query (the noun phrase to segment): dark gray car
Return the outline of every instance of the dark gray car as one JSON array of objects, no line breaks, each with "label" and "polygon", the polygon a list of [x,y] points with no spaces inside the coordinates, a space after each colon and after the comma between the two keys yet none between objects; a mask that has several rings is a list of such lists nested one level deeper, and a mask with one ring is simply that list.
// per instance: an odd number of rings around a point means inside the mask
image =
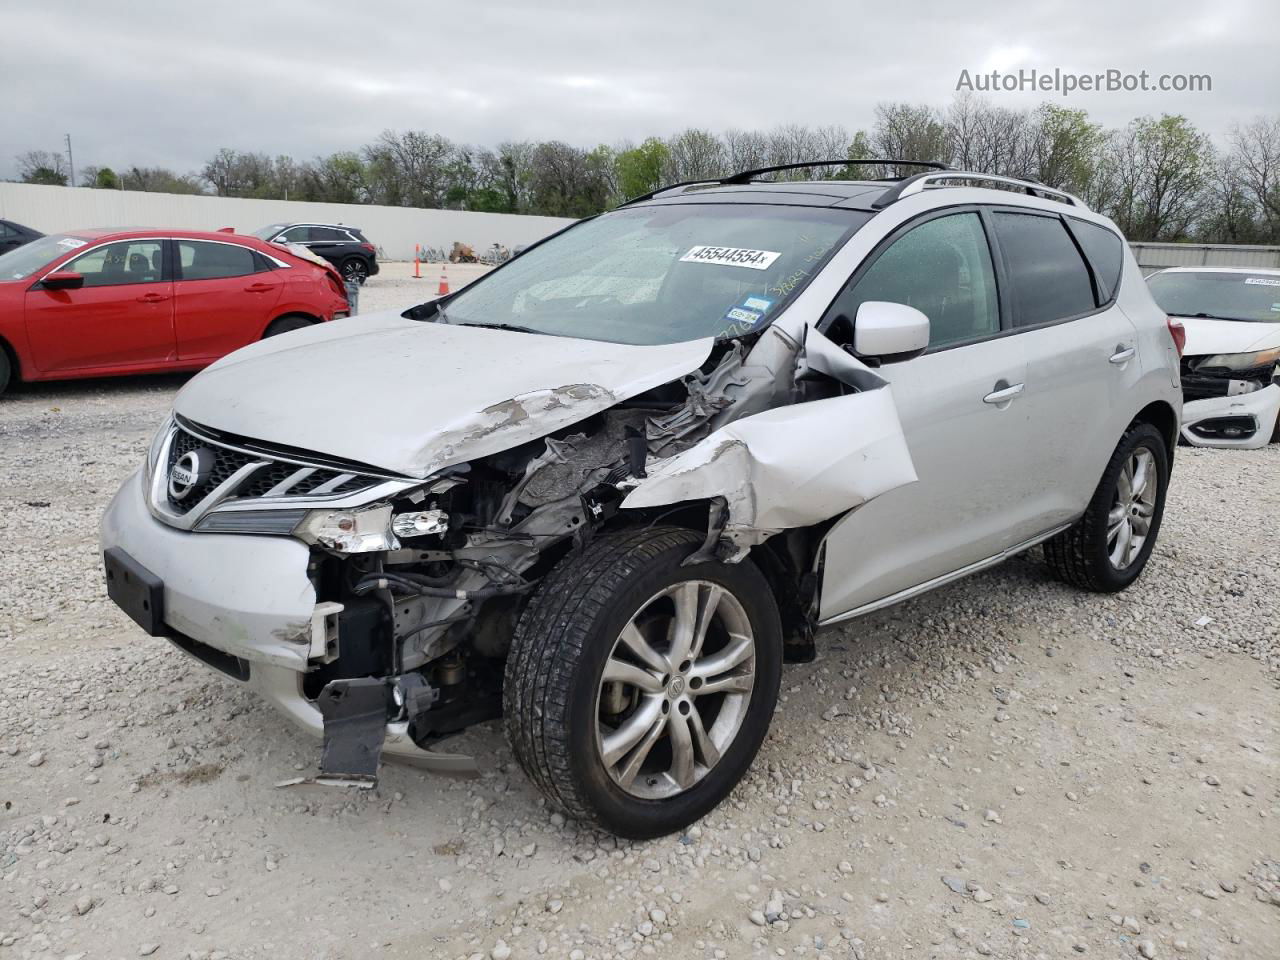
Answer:
[{"label": "dark gray car", "polygon": [[304,246],[335,266],[347,281],[363,284],[367,278],[379,272],[376,247],[365,237],[359,228],[338,224],[298,223],[276,223],[254,231],[254,235],[270,242],[286,243]]}]

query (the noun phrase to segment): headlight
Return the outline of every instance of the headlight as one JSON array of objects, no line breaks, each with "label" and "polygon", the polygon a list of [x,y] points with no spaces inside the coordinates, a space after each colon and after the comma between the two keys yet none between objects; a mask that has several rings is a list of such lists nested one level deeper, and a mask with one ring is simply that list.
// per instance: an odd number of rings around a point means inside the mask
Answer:
[{"label": "headlight", "polygon": [[379,552],[398,549],[400,544],[391,527],[391,504],[377,504],[371,506],[341,510],[318,510],[309,512],[294,530],[294,534],[306,542],[321,545],[345,553]]},{"label": "headlight", "polygon": [[174,421],[173,413],[169,413],[162,424],[151,440],[144,466],[144,476],[149,486],[151,480],[157,467],[157,461],[165,441],[173,429]]},{"label": "headlight", "polygon": [[1280,347],[1267,350],[1248,353],[1222,354],[1210,356],[1200,364],[1197,369],[1212,368],[1219,368],[1231,370],[1246,370],[1263,367],[1268,367],[1280,362]]}]

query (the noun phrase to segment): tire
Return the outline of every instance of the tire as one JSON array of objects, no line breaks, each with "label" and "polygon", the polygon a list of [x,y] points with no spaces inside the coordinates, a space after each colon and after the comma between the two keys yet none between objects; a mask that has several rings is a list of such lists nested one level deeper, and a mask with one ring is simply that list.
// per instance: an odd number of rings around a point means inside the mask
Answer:
[{"label": "tire", "polygon": [[7,351],[3,345],[0,345],[0,395],[4,394],[8,388],[13,378],[13,367]]},{"label": "tire", "polygon": [[340,272],[345,280],[363,285],[369,276],[369,268],[367,262],[360,257],[352,256],[341,261]]},{"label": "tire", "polygon": [[263,336],[264,339],[285,333],[306,328],[312,326],[312,322],[308,318],[296,315],[279,317],[269,324]]},{"label": "tire", "polygon": [[[1108,464],[1083,516],[1070,527],[1045,543],[1045,558],[1057,578],[1081,589],[1097,592],[1115,592],[1125,589],[1141,574],[1155,545],[1161,524],[1170,470],[1166,441],[1157,428],[1147,423],[1134,423],[1123,435]],[[1122,477],[1135,461],[1149,458],[1147,486],[1153,478],[1157,485],[1155,493],[1123,504]],[[1143,536],[1140,546],[1135,548],[1132,539],[1125,541],[1122,527],[1127,522],[1132,538]],[[1121,550],[1122,541],[1129,544],[1128,550]],[[1146,533],[1140,534],[1143,519]],[[1112,530],[1120,530],[1113,538]]]},{"label": "tire", "polygon": [[[744,776],[765,736],[776,703],[781,676],[782,640],[778,611],[768,582],[752,562],[680,564],[702,543],[703,535],[683,528],[657,527],[605,534],[560,562],[539,586],[518,623],[506,665],[504,688],[505,731],[518,762],[551,803],[570,815],[627,838],[644,839],[668,834],[692,823],[715,807]],[[647,651],[665,662],[677,595],[689,602],[684,609],[712,610],[703,646],[687,661],[653,669],[620,638],[625,627],[647,632],[655,642]],[[626,740],[627,721],[650,732],[610,765],[605,759],[605,743]],[[612,673],[622,669],[644,674],[657,693],[624,682],[603,684],[606,663]],[[643,767],[626,786],[626,769],[643,751]],[[689,763],[677,763],[676,729],[689,732],[680,753]],[[752,659],[737,659],[745,640]],[[657,673],[670,668],[665,684]]]}]

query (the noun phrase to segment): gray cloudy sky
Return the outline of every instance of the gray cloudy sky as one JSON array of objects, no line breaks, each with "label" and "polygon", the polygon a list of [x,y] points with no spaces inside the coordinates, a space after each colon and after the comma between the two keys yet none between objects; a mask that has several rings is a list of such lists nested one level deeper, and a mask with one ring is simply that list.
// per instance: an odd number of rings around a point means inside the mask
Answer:
[{"label": "gray cloudy sky", "polygon": [[430,130],[460,141],[490,145],[503,139],[556,138],[583,145],[669,133],[683,127],[767,127],[786,122],[868,127],[877,100],[949,103],[961,70],[1019,69],[1211,74],[1211,93],[997,94],[997,103],[1023,107],[1047,99],[1088,109],[1095,119],[1118,125],[1142,113],[1179,112],[1217,136],[1234,121],[1280,111],[1280,3],[1272,0],[1164,0],[1156,4],[1085,0],[1011,4],[984,0],[880,4],[698,0],[570,3],[553,0],[479,0],[473,2],[290,0],[35,4],[0,0],[0,57],[7,79],[0,135],[0,176],[13,175],[13,155],[29,149],[61,150],[63,133],[72,133],[76,165],[160,165],[194,171],[221,146],[304,157],[361,146],[386,128]]}]

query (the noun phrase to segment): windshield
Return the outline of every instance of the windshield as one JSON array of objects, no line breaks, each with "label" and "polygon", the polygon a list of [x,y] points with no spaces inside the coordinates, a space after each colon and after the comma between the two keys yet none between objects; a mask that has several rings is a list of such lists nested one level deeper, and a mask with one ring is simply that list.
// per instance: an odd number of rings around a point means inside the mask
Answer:
[{"label": "windshield", "polygon": [[66,235],[49,235],[33,241],[0,256],[0,281],[23,280],[38,272],[56,259],[73,250],[86,245],[89,241],[85,238]]},{"label": "windshield", "polygon": [[632,344],[663,344],[708,337],[736,337],[766,326],[848,236],[871,218],[869,213],[841,209],[751,204],[681,204],[624,209],[589,220],[522,254],[492,275],[459,292],[444,308],[445,322],[490,326],[513,326],[537,333]]},{"label": "windshield", "polygon": [[1168,315],[1192,317],[1203,315],[1216,318],[1254,322],[1280,322],[1280,275],[1263,276],[1240,272],[1171,272],[1156,274],[1148,281],[1151,293],[1158,304]]},{"label": "windshield", "polygon": [[270,240],[282,231],[289,224],[283,223],[277,223],[268,225],[252,232],[250,235],[264,240]]}]

